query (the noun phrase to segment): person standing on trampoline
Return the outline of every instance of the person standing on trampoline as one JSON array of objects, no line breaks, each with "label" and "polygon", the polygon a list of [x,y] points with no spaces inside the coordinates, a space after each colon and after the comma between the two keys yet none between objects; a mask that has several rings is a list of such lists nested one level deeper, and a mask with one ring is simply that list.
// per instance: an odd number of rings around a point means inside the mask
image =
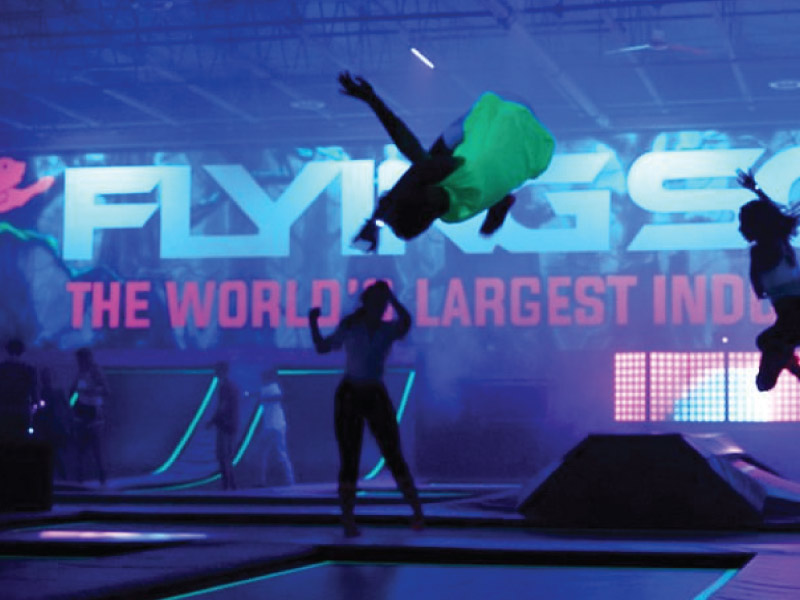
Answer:
[{"label": "person standing on trampoline", "polygon": [[768,391],[774,387],[782,370],[786,369],[800,379],[800,365],[794,353],[795,348],[800,344],[800,267],[790,240],[796,233],[799,217],[784,211],[759,188],[751,172],[737,170],[737,181],[742,187],[756,193],[758,197],[742,206],[739,213],[740,233],[750,244],[750,278],[755,294],[760,298],[769,298],[775,310],[777,317],[775,324],[760,333],[756,340],[761,356],[756,382],[759,391]]},{"label": "person standing on trampoline", "polygon": [[[318,322],[321,312],[320,308],[314,306],[309,313],[310,328],[315,349],[321,354],[344,347],[346,355],[345,373],[335,392],[334,423],[340,458],[338,488],[345,536],[352,537],[359,535],[354,515],[357,482],[364,426],[366,421],[397,484],[413,511],[412,527],[420,530],[423,526],[423,513],[417,490],[402,451],[395,411],[383,380],[385,363],[393,343],[407,335],[412,323],[411,315],[395,296],[385,281],[377,281],[362,292],[358,309],[343,318],[334,332],[328,338],[321,334]],[[397,319],[387,322],[381,319],[389,304],[396,311]]]},{"label": "person standing on trampoline", "polygon": [[222,490],[236,490],[236,485],[233,466],[235,437],[239,419],[239,408],[240,394],[239,389],[229,376],[230,368],[228,362],[222,361],[215,365],[214,374],[218,381],[218,403],[215,413],[207,424],[207,428],[215,427],[217,431],[215,449],[221,477]]},{"label": "person standing on trampoline", "polygon": [[82,483],[87,452],[90,452],[94,460],[97,477],[101,485],[105,485],[106,479],[105,461],[102,446],[101,435],[105,425],[104,410],[110,396],[110,390],[105,375],[97,363],[91,350],[87,346],[76,350],[75,355],[78,367],[78,372],[70,391],[70,396],[77,394],[73,409],[75,440],[77,447],[77,469],[78,481]]},{"label": "person standing on trampoline", "polygon": [[405,124],[390,110],[368,82],[345,71],[338,75],[342,93],[366,102],[376,114],[400,152],[410,160],[412,165],[390,190],[381,197],[375,211],[353,240],[354,244],[365,243],[369,252],[377,250],[379,226],[386,224],[402,239],[410,240],[424,232],[438,218],[447,223],[462,222],[485,210],[487,214],[479,232],[487,237],[500,228],[515,200],[511,192],[528,180],[537,177],[546,170],[552,158],[555,144],[552,136],[526,105],[504,99],[492,92],[482,94],[466,115],[449,126],[427,151]]}]

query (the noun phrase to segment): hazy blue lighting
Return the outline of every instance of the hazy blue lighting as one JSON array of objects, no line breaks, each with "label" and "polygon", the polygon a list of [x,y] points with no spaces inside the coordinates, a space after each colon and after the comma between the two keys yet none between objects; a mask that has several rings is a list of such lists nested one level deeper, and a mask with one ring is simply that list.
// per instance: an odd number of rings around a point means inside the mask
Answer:
[{"label": "hazy blue lighting", "polygon": [[420,61],[431,69],[434,69],[434,64],[425,56],[418,50],[416,48],[412,47],[410,50]]},{"label": "hazy blue lighting", "polygon": [[164,472],[172,465],[183,450],[194,432],[215,391],[218,384],[218,378],[214,375],[204,398],[189,426],[173,452],[164,464],[154,470],[152,474],[159,474]]}]

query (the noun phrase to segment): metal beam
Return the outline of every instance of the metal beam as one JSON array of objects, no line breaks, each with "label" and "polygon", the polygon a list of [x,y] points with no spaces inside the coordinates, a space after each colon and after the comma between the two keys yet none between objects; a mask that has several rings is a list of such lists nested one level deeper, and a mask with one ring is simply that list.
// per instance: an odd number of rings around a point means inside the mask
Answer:
[{"label": "metal beam", "polygon": [[607,129],[611,127],[610,118],[602,112],[570,76],[563,71],[520,22],[518,18],[518,12],[512,6],[504,4],[498,0],[482,0],[483,5],[490,11],[500,25],[508,31],[509,37],[517,43],[539,66],[563,96],[574,103],[590,117],[601,129]]},{"label": "metal beam", "polygon": [[[634,53],[626,52],[625,55],[629,63],[632,65],[634,72],[654,102],[662,113],[666,114],[668,110],[662,97],[658,91],[654,83]],[[615,19],[606,13],[602,18],[607,25],[610,33],[617,40],[620,45],[626,45],[629,41],[622,35],[622,29]]]},{"label": "metal beam", "polygon": [[144,103],[116,90],[98,85],[85,74],[73,76],[74,80],[99,89],[102,93],[145,114],[170,125],[176,125],[179,123],[171,117],[160,111]]},{"label": "metal beam", "polygon": [[170,125],[176,125],[179,123],[171,117],[160,111],[121,92],[108,88],[100,88],[103,93],[123,103],[161,121]]},{"label": "metal beam", "polygon": [[46,106],[51,109],[75,120],[86,126],[96,127],[101,124],[97,121],[85,116],[50,99],[39,94],[22,90],[3,82],[0,86],[11,92],[16,93],[28,99]]},{"label": "metal beam", "polygon": [[231,114],[239,117],[245,121],[250,123],[254,123],[258,122],[258,118],[202,87],[192,83],[188,83],[178,75],[164,68],[150,65],[150,69],[167,79],[173,82],[182,84],[185,88]]},{"label": "metal beam", "polygon": [[[438,61],[440,71],[444,72],[453,83],[465,93],[471,101],[482,92],[459,77],[450,69],[442,68],[442,63]],[[393,24],[405,45],[405,50],[409,51],[413,45],[409,31],[402,20],[396,20]],[[391,10],[387,8],[383,0],[371,0],[369,6],[377,6],[388,16],[392,15]],[[384,98],[391,100],[392,104],[396,103],[392,100],[385,97]]]},{"label": "metal beam", "polygon": [[737,56],[731,39],[729,30],[724,16],[721,11],[720,6],[716,3],[712,3],[712,9],[714,17],[714,21],[721,33],[723,43],[735,81],[748,110],[755,111],[755,105],[752,93],[741,68],[738,63]]}]

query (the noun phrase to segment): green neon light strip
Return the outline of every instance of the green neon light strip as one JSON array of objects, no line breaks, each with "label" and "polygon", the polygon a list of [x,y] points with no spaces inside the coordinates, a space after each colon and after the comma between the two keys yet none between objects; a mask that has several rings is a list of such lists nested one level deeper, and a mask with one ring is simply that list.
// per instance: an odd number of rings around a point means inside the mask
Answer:
[{"label": "green neon light strip", "polygon": [[175,491],[193,488],[208,484],[221,478],[220,472],[202,479],[185,483],[160,487],[152,488],[146,491],[154,489],[161,491]]},{"label": "green neon light strip", "polygon": [[23,230],[15,227],[8,222],[2,221],[0,224],[0,234],[8,233],[20,240],[24,242],[36,241],[41,242],[50,248],[56,255],[58,251],[58,242],[54,237],[37,232],[33,230]]},{"label": "green neon light strip", "polygon": [[254,435],[257,426],[262,416],[264,409],[262,405],[259,405],[257,410],[251,422],[247,432],[238,452],[232,462],[233,466],[237,465],[241,459],[250,443]]},{"label": "green neon light strip", "polygon": [[[263,406],[259,406],[255,412],[240,446],[237,453],[232,461],[232,465],[236,466],[244,455],[251,442],[256,430],[256,428],[263,414]],[[213,482],[221,478],[221,473],[217,473],[199,480],[180,484],[156,488],[163,491],[173,491],[194,488]]]},{"label": "green neon light strip", "polygon": [[[411,369],[409,372],[402,398],[397,413],[397,422],[399,424],[405,411],[410,394],[411,389],[412,389],[416,374],[415,370]],[[375,477],[383,468],[385,464],[385,460],[382,456],[376,465],[368,474],[364,476],[363,480],[369,480]]]},{"label": "green neon light strip", "polygon": [[[194,431],[199,420],[210,401],[218,381],[215,377],[195,417],[173,453],[166,462],[151,474],[158,474],[163,473],[175,462]],[[248,430],[232,463],[235,467],[239,463],[250,444],[255,433],[257,425],[263,413],[263,407],[259,406],[249,426]],[[276,372],[280,375],[288,376],[330,374],[341,374],[345,371],[339,367],[334,369],[281,369]],[[397,422],[399,423],[405,411],[410,394],[416,375],[416,371],[412,369],[407,371],[408,375],[402,398],[397,413]],[[217,474],[195,481],[177,485],[156,488],[161,490],[170,491],[185,489],[201,486],[219,479],[221,475]],[[381,471],[385,464],[385,460],[381,457],[377,464],[363,479],[367,480],[373,478]],[[391,368],[387,372],[400,373],[407,372],[402,368]]]},{"label": "green neon light strip", "polygon": [[78,393],[76,390],[71,396],[69,400],[69,404],[71,408],[74,406],[78,399]]},{"label": "green neon light strip", "polygon": [[333,374],[341,374],[345,371],[340,368],[333,368],[329,369],[279,369],[277,372],[278,375],[291,376],[314,375]]},{"label": "green neon light strip", "polygon": [[175,596],[164,597],[162,600],[179,600],[198,596],[209,593],[215,592],[262,581],[272,578],[292,574],[319,567],[331,564],[329,560],[295,568],[246,579],[236,581]]},{"label": "green neon light strip", "polygon": [[152,472],[153,475],[165,472],[175,461],[183,450],[194,432],[214,393],[218,384],[218,379],[215,375],[211,382],[204,398],[194,417],[190,423],[186,431],[171,455],[163,464]]},{"label": "green neon light strip", "polygon": [[59,253],[59,244],[56,238],[52,236],[40,233],[34,230],[23,230],[16,227],[6,221],[0,221],[0,234],[10,234],[23,242],[41,243],[50,251],[67,274],[72,278],[87,274],[97,270],[105,272],[109,274],[118,282],[122,278],[112,270],[106,267],[92,267],[85,269],[75,269],[66,265],[62,257]]},{"label": "green neon light strip", "polygon": [[729,569],[719,578],[707,588],[699,594],[692,600],[708,600],[714,593],[720,589],[738,573],[738,569]]}]

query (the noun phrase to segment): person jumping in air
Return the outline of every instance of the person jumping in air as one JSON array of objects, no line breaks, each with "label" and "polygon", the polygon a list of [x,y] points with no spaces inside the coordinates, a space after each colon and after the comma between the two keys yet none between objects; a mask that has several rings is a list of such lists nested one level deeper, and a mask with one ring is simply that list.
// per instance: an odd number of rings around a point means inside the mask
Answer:
[{"label": "person jumping in air", "polygon": [[[385,363],[393,343],[407,334],[412,322],[409,312],[397,299],[385,281],[378,281],[362,291],[360,308],[342,319],[331,336],[322,336],[319,327],[320,308],[314,306],[308,314],[313,343],[317,352],[324,353],[344,347],[346,355],[345,373],[335,392],[334,409],[334,423],[340,458],[338,489],[345,535],[350,538],[359,535],[354,516],[357,482],[364,427],[366,421],[397,484],[413,511],[412,527],[420,530],[423,526],[423,511],[412,475],[402,453],[400,436],[394,408],[383,380]],[[382,317],[388,305],[392,306],[398,318],[388,322],[383,321]]]},{"label": "person jumping in air", "polygon": [[399,238],[410,240],[423,233],[437,218],[449,223],[464,221],[485,210],[487,214],[479,232],[487,237],[500,228],[515,200],[511,192],[528,180],[539,176],[549,166],[555,146],[553,137],[524,104],[506,100],[491,92],[483,93],[467,114],[448,127],[427,151],[405,124],[390,110],[368,82],[345,71],[338,75],[342,93],[366,102],[375,113],[397,147],[411,162],[411,166],[390,190],[381,197],[375,211],[353,240],[354,244],[365,243],[369,252],[377,249],[379,226],[387,224]]},{"label": "person jumping in air", "polygon": [[750,244],[750,278],[755,294],[760,298],[769,298],[775,310],[777,317],[775,324],[760,333],[756,340],[761,356],[756,382],[759,391],[768,391],[774,387],[782,370],[786,369],[800,379],[800,365],[794,353],[795,348],[800,344],[800,267],[790,240],[796,233],[798,217],[781,209],[757,184],[751,171],[737,170],[737,181],[742,187],[756,193],[758,197],[742,206],[739,213],[740,232]]}]

